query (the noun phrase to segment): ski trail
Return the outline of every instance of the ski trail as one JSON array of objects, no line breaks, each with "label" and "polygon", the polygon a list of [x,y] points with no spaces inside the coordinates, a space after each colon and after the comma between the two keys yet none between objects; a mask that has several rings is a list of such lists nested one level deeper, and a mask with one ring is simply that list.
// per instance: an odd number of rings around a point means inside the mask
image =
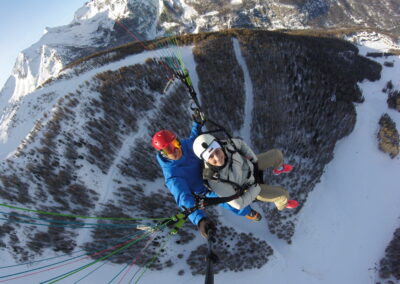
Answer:
[{"label": "ski trail", "polygon": [[[283,254],[285,250],[284,248],[288,245],[285,241],[279,239],[274,235],[269,232],[267,223],[265,219],[258,223],[249,223],[247,219],[239,218],[236,216],[231,216],[224,214],[224,218],[227,219],[227,223],[232,223],[235,229],[242,229],[243,232],[247,232],[251,231],[254,235],[262,240],[265,240],[272,248],[274,252],[267,264],[268,268],[275,267],[275,271],[281,271],[282,275],[286,275],[284,272],[288,265],[286,260]],[[244,75],[245,95],[246,100],[245,105],[244,123],[239,133],[243,139],[252,149],[253,147],[251,136],[251,131],[252,113],[254,101],[253,87],[249,71],[241,51],[238,39],[234,38],[232,40],[235,54],[239,65],[242,69]],[[281,283],[287,283],[288,279],[283,276],[280,277]],[[257,208],[257,204],[253,204],[252,207]],[[241,220],[233,220],[237,218]],[[264,216],[266,219],[268,216]]]},{"label": "ski trail", "polygon": [[235,54],[239,65],[242,69],[244,76],[245,96],[246,100],[245,101],[245,105],[244,122],[239,132],[244,141],[252,148],[253,148],[251,137],[251,125],[252,119],[253,99],[254,101],[253,92],[253,87],[249,72],[244,58],[241,52],[240,45],[238,39],[234,38],[232,40]]}]

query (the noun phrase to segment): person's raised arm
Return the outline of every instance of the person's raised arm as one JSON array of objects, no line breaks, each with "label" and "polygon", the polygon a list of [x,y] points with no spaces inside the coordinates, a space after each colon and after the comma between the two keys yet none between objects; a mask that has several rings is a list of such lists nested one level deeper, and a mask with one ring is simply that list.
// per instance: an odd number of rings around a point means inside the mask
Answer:
[{"label": "person's raised arm", "polygon": [[205,119],[204,113],[199,110],[200,109],[195,109],[192,115],[193,122],[192,127],[191,134],[189,138],[194,140],[195,138],[201,134],[201,129],[204,124],[206,120]]},{"label": "person's raised arm", "polygon": [[193,140],[201,134],[202,124],[200,124],[194,121],[192,124],[191,134],[190,135],[189,139]]}]

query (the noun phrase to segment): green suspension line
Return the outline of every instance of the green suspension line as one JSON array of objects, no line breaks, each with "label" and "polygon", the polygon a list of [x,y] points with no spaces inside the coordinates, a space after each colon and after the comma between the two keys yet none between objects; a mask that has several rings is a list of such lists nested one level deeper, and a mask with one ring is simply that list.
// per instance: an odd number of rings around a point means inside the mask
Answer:
[{"label": "green suspension line", "polygon": [[19,210],[27,212],[33,212],[39,214],[55,216],[69,217],[74,218],[87,219],[108,220],[133,221],[140,220],[167,220],[170,218],[132,218],[112,217],[99,217],[85,216],[68,214],[58,213],[31,209],[18,207],[0,203],[0,206],[12,209]]},{"label": "green suspension line", "polygon": [[[89,223],[75,222],[71,222],[59,220],[52,220],[40,218],[38,218],[22,215],[13,212],[9,213],[0,211],[0,214],[11,216],[8,218],[10,221],[14,221],[13,220],[9,218],[14,216],[16,217],[34,220],[44,221],[44,222],[60,224],[72,225],[85,226],[92,226],[97,227],[95,226],[102,227],[100,226],[109,227],[118,227],[124,228],[122,227],[130,228],[137,227],[133,225],[135,224],[117,224],[97,223]],[[1,219],[4,220],[6,219]]]},{"label": "green suspension line", "polygon": [[[59,264],[63,263],[76,259],[80,257],[84,257],[93,255],[92,251],[91,253],[87,253],[83,254],[61,261],[57,262],[47,265],[31,269],[24,271],[11,274],[7,275],[0,276],[0,279],[18,275],[30,272],[39,270],[45,268],[53,266]],[[126,240],[131,238],[137,235],[139,235],[139,233],[135,233],[137,234],[131,235],[131,236],[118,239],[117,245],[121,240]],[[35,262],[30,262],[28,263],[23,263],[26,264],[30,264]],[[95,251],[95,253],[97,253],[101,252],[101,250],[99,251]],[[24,264],[19,264],[22,265]]]},{"label": "green suspension line", "polygon": [[[151,232],[146,234],[138,239],[134,240],[131,242],[115,250],[109,254],[98,259],[88,264],[64,274],[40,283],[41,284],[45,284],[43,283],[50,282],[47,284],[52,284],[62,280],[89,267],[116,254],[120,252],[121,251],[125,250],[132,246],[134,244],[145,238],[153,233],[154,232]],[[159,226],[160,228],[164,228],[167,226],[168,222]]]},{"label": "green suspension line", "polygon": [[[157,253],[146,265],[144,271],[140,274],[138,279],[136,280],[135,284],[139,282],[139,281],[143,276],[144,274],[148,269],[154,262],[161,253],[162,251],[165,247],[169,240],[171,236],[169,233],[168,235],[162,246],[160,248]],[[131,282],[133,278],[129,281],[130,282]]]}]

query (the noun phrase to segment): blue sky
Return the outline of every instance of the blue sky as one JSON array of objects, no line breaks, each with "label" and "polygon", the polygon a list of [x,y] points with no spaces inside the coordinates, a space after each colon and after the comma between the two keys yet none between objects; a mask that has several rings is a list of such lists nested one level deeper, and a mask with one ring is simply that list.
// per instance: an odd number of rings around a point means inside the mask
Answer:
[{"label": "blue sky", "polygon": [[43,34],[44,28],[65,25],[72,21],[75,11],[84,5],[89,0],[0,0],[0,90],[11,73],[13,67],[17,56],[19,52],[27,48],[40,39]]}]

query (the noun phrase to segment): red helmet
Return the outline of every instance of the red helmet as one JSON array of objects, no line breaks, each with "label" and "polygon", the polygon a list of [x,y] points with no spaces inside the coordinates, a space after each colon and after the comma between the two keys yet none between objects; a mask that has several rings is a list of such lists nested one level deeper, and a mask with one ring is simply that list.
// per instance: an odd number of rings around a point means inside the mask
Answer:
[{"label": "red helmet", "polygon": [[171,144],[176,138],[177,137],[172,131],[166,130],[161,130],[154,134],[153,138],[152,139],[152,145],[155,149],[159,151],[165,148]]}]

